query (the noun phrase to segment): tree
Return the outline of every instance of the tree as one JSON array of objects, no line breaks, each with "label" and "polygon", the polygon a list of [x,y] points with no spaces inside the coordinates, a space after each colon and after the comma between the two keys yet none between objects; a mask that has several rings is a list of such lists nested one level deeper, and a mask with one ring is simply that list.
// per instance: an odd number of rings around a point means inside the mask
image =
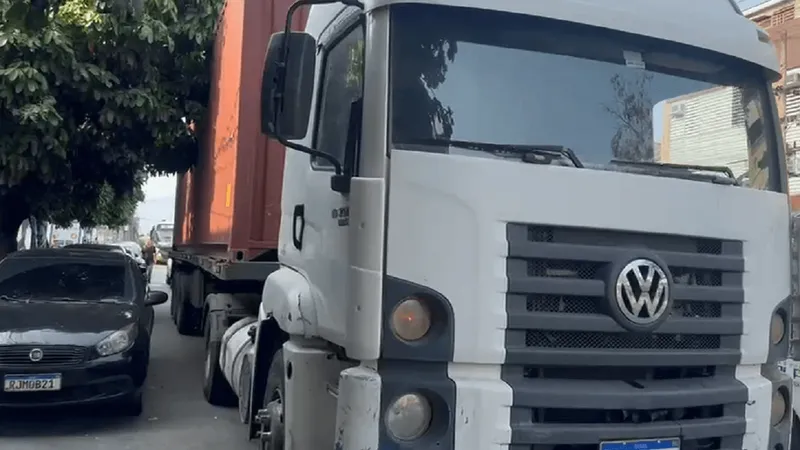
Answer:
[{"label": "tree", "polygon": [[127,221],[142,198],[141,186],[148,175],[181,172],[194,165],[198,149],[198,134],[187,123],[202,123],[209,99],[210,55],[221,0],[23,0],[0,0],[0,255],[16,248],[16,229],[29,216],[63,225],[76,219],[87,225],[119,225]]},{"label": "tree", "polygon": [[633,79],[626,79],[617,74],[613,76],[610,80],[616,99],[615,105],[604,105],[604,109],[618,120],[619,128],[612,138],[611,145],[613,154],[616,159],[631,161],[653,161],[654,155],[653,125],[652,120],[653,103],[649,96],[649,86],[653,75],[642,71],[641,75]]}]

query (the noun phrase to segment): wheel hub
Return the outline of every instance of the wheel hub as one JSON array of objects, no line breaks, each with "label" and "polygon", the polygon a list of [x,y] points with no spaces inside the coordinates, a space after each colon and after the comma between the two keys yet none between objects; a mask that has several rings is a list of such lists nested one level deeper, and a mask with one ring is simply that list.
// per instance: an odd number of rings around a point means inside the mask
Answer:
[{"label": "wheel hub", "polygon": [[275,400],[269,402],[263,410],[259,411],[258,419],[260,424],[261,430],[259,434],[261,450],[283,450],[284,446],[284,424],[283,407],[281,399],[279,395]]}]

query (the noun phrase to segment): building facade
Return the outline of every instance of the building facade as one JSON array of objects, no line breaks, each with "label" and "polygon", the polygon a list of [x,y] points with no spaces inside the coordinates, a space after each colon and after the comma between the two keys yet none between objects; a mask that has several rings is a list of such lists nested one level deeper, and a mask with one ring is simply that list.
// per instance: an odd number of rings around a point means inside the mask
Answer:
[{"label": "building facade", "polygon": [[[743,136],[745,129],[741,108],[736,103],[741,101],[740,90],[733,88],[716,88],[689,96],[671,99],[664,104],[661,144],[661,160],[675,163],[726,166],[730,167],[737,176],[746,176],[748,151]],[[778,108],[787,148],[787,164],[789,171],[789,186],[793,210],[800,210],[800,0],[770,0],[742,12],[767,31],[776,48],[783,74],[782,79],[775,84]]]}]

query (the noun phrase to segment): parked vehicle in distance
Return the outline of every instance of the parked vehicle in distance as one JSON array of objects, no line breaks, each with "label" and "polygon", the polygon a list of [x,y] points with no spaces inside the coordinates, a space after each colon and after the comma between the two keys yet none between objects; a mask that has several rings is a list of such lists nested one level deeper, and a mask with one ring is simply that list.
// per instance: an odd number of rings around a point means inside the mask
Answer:
[{"label": "parked vehicle in distance", "polygon": [[166,264],[170,252],[173,246],[174,224],[167,222],[163,222],[153,226],[150,232],[150,238],[156,247],[157,251],[155,258],[156,264]]},{"label": "parked vehicle in distance", "polygon": [[134,262],[119,252],[103,251],[85,246],[74,246],[63,249],[38,249],[10,254],[0,264],[0,375],[3,380],[3,389],[0,393],[0,409],[85,404],[113,405],[123,415],[138,416],[142,411],[142,388],[148,372],[150,343],[154,320],[153,306],[168,301],[166,292],[149,291]]},{"label": "parked vehicle in distance", "polygon": [[90,244],[73,244],[67,245],[63,248],[79,249],[98,250],[110,251],[123,254],[134,260],[142,275],[146,275],[147,267],[143,258],[139,257],[138,258],[125,247],[118,244]]},{"label": "parked vehicle in distance", "polygon": [[142,257],[142,249],[140,244],[136,242],[132,241],[122,241],[115,244],[122,246],[131,252],[135,256]]},{"label": "parked vehicle in distance", "polygon": [[140,252],[138,254],[130,247],[120,243],[110,244],[117,246],[122,249],[122,250],[132,258],[142,267],[146,269],[146,263]]}]

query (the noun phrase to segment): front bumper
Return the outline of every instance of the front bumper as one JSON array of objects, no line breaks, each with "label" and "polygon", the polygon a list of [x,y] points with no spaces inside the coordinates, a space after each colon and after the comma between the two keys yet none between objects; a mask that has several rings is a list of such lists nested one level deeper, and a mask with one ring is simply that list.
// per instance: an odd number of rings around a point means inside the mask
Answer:
[{"label": "front bumper", "polygon": [[72,366],[50,366],[44,365],[36,367],[0,367],[0,380],[4,379],[6,375],[61,374],[61,390],[52,392],[22,392],[6,393],[0,389],[0,408],[30,408],[67,406],[111,402],[124,398],[140,389],[143,381],[141,364],[130,352],[96,359]]}]

